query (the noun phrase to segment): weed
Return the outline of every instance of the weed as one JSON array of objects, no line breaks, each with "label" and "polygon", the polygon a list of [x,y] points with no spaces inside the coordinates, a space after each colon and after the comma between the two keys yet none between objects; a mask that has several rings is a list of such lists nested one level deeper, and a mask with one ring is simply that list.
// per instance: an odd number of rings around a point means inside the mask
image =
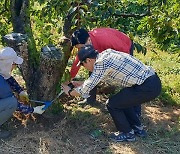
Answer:
[{"label": "weed", "polygon": [[147,52],[146,56],[145,56],[141,54],[137,54],[134,56],[138,58],[141,60],[146,64],[151,66],[155,69],[161,80],[162,84],[162,91],[160,96],[159,97],[160,100],[165,103],[175,105],[180,105],[180,68],[180,63],[178,62],[179,56],[178,58],[178,53],[172,54],[158,50],[157,49],[156,53],[149,51]]}]

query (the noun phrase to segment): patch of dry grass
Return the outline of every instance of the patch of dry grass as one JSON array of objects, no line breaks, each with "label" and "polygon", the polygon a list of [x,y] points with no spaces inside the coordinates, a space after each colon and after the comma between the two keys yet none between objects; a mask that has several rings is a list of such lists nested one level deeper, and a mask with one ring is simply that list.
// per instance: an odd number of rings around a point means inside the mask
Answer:
[{"label": "patch of dry grass", "polygon": [[[13,137],[8,140],[0,141],[0,153],[14,154],[18,154],[22,153],[27,154],[95,154],[151,154],[157,153],[158,154],[168,154],[166,153],[178,154],[180,150],[180,134],[178,128],[178,118],[180,114],[180,109],[176,107],[166,107],[161,104],[157,104],[157,102],[152,102],[147,104],[143,106],[143,122],[146,127],[149,135],[147,139],[137,138],[137,142],[129,143],[126,142],[122,143],[115,143],[108,139],[108,135],[111,131],[115,131],[115,127],[109,115],[104,108],[105,107],[104,103],[99,102],[99,105],[95,107],[87,106],[80,106],[76,104],[77,100],[75,99],[68,103],[64,101],[64,114],[53,116],[37,116],[35,122],[31,120],[27,123],[27,127],[25,129],[16,119],[12,119],[8,124],[11,129],[13,133]],[[94,139],[90,137],[90,133],[97,128],[103,129],[104,134],[98,138]],[[105,102],[106,98],[101,102]]]}]

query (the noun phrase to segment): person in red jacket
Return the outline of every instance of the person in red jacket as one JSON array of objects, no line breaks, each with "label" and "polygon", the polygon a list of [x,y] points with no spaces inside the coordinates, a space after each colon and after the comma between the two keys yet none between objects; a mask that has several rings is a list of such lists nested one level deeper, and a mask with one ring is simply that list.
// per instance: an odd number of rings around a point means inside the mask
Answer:
[{"label": "person in red jacket", "polygon": [[[93,46],[95,50],[96,50],[100,53],[105,50],[109,48],[132,55],[133,55],[133,51],[134,47],[132,40],[125,34],[124,33],[112,28],[97,28],[90,31],[89,32],[82,28],[80,28],[73,33],[71,39],[72,46],[74,46],[80,50],[84,45],[88,45],[89,44]],[[76,76],[80,67],[81,66],[77,66],[79,60],[77,55],[73,63],[70,71],[70,75],[72,79]],[[87,102],[89,104],[93,105],[94,102],[96,102],[96,92],[97,88],[95,87],[90,93],[90,97],[83,101],[83,102]],[[141,114],[141,105],[134,107],[136,112],[140,117]]]}]

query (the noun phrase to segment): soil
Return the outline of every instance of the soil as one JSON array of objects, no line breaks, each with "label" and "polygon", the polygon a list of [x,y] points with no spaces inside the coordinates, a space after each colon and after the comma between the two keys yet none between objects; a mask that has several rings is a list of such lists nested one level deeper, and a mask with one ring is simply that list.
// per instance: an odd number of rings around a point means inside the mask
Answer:
[{"label": "soil", "polygon": [[[143,105],[142,114],[142,120],[148,133],[148,137],[144,139],[136,137],[136,142],[128,143],[129,142],[120,143],[116,143],[108,139],[108,134],[113,131],[116,131],[115,127],[105,107],[105,101],[107,100],[107,96],[102,94],[98,96],[98,103],[93,107],[89,105],[78,105],[77,103],[78,99],[66,98],[68,97],[62,95],[61,102],[63,102],[64,110],[58,114],[54,115],[49,112],[46,112],[42,115],[34,115],[36,119],[29,117],[25,127],[21,122],[15,118],[13,118],[4,125],[12,132],[12,136],[8,139],[4,140],[0,140],[0,154],[111,154],[109,153],[118,154],[142,154],[169,153],[176,154],[180,153],[180,138],[179,123],[180,107],[165,106],[157,101],[154,101]],[[92,138],[90,135],[92,131],[97,129],[100,129],[103,133],[96,138]]]},{"label": "soil", "polygon": [[[4,140],[0,140],[0,154],[180,154],[180,107],[165,105],[158,100],[142,105],[142,122],[148,133],[148,138],[142,138],[136,137],[136,142],[128,143],[129,142],[119,143],[115,143],[108,138],[109,133],[116,131],[115,127],[110,116],[106,110],[105,103],[108,98],[108,94],[113,92],[115,88],[103,85],[104,88],[98,88],[97,103],[93,106],[84,104],[78,105],[79,98],[68,98],[65,94],[60,97],[59,103],[57,102],[49,109],[41,115],[35,115],[28,117],[23,116],[19,118],[27,119],[24,121],[18,120],[17,118],[13,117],[3,126],[12,132],[12,136],[9,138]],[[102,133],[96,138],[92,138],[91,135],[95,130],[100,130]],[[21,85],[23,85],[22,80],[18,75],[16,78]],[[58,104],[63,104],[63,112],[62,110],[62,106]]]}]

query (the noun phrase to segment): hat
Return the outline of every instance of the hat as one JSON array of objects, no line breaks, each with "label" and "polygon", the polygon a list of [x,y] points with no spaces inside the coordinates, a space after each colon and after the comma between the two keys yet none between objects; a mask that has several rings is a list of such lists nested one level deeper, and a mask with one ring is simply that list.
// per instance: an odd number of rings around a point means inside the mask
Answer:
[{"label": "hat", "polygon": [[98,53],[97,50],[94,49],[92,45],[84,45],[86,46],[82,47],[78,53],[79,63],[76,65],[78,66],[85,60],[87,59],[85,58],[95,58],[96,57]]},{"label": "hat", "polygon": [[77,30],[72,34],[71,40],[72,46],[74,46],[78,44],[85,44],[86,43],[89,36],[88,32],[84,29],[82,28]]},{"label": "hat", "polygon": [[23,63],[23,59],[21,57],[17,56],[17,55],[13,48],[9,47],[4,47],[4,48],[0,50],[0,61],[9,62],[9,63],[22,64]]}]

